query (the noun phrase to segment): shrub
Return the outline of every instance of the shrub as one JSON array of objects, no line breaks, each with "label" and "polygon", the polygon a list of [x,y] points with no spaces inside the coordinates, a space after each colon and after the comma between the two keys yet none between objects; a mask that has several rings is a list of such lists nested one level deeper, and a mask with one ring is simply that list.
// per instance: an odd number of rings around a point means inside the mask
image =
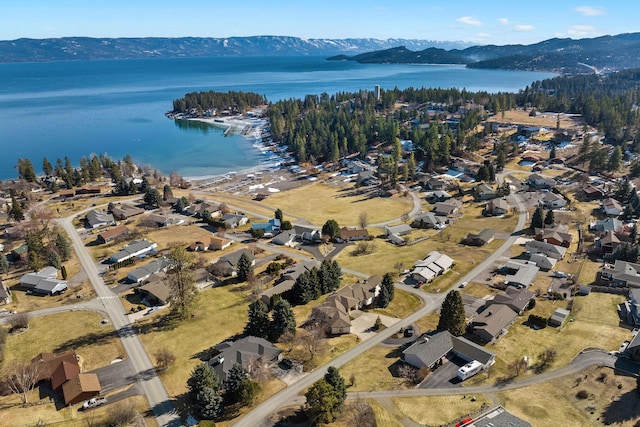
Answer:
[{"label": "shrub", "polygon": [[589,397],[589,393],[585,390],[581,390],[577,392],[576,395],[577,398],[583,400],[588,398]]},{"label": "shrub", "polygon": [[527,321],[528,323],[544,328],[547,326],[547,319],[544,317],[538,315],[530,314]]}]

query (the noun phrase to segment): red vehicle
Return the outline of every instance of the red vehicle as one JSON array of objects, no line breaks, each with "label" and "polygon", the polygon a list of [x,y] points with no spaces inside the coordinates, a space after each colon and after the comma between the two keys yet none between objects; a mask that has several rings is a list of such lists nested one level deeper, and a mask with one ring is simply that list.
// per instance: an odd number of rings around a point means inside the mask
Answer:
[{"label": "red vehicle", "polygon": [[472,422],[474,420],[471,418],[468,418],[464,419],[458,423],[457,422],[456,427],[462,427],[466,426]]},{"label": "red vehicle", "polygon": [[422,281],[419,282],[413,287],[417,288],[421,288],[424,284],[424,282]]}]

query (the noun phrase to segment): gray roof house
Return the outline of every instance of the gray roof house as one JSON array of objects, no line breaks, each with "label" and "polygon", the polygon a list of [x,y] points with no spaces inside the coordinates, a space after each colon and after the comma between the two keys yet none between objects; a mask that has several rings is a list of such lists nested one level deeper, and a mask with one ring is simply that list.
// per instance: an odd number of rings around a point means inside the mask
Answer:
[{"label": "gray roof house", "polygon": [[622,221],[618,220],[619,219],[609,217],[605,219],[596,221],[590,223],[589,227],[591,231],[599,232],[603,233],[609,231],[616,231],[620,229],[623,225]]},{"label": "gray roof house", "polygon": [[222,384],[227,380],[227,375],[236,363],[246,371],[250,371],[252,364],[260,360],[267,363],[279,361],[283,355],[281,350],[265,339],[253,336],[248,336],[232,342],[226,341],[213,347],[218,353],[207,362],[213,368]]},{"label": "gray roof house", "polygon": [[533,240],[526,243],[525,248],[530,254],[534,254],[541,253],[549,257],[559,260],[563,258],[565,254],[567,249],[566,247],[558,246],[540,241]]},{"label": "gray roof house", "polygon": [[554,258],[545,255],[541,253],[532,254],[529,259],[530,261],[535,262],[536,266],[537,266],[541,269],[546,271],[550,270],[554,267],[558,260]]},{"label": "gray roof house", "polygon": [[491,229],[482,229],[479,233],[475,234],[474,233],[470,233],[463,239],[463,243],[467,245],[476,246],[483,246],[489,243],[494,240],[495,236],[495,231]]},{"label": "gray roof house", "polygon": [[548,324],[551,326],[560,327],[564,325],[568,319],[569,315],[570,315],[570,311],[562,308],[557,308],[548,320]]},{"label": "gray roof house", "polygon": [[522,314],[527,307],[532,298],[534,298],[535,294],[525,289],[518,289],[508,286],[504,293],[496,294],[493,299],[487,301],[487,305],[498,304],[506,305],[518,314]]},{"label": "gray roof house", "polygon": [[247,249],[241,249],[221,257],[220,258],[217,263],[226,264],[231,268],[232,275],[237,274],[237,266],[239,261],[243,254],[246,254],[252,262],[252,265],[255,265],[255,258],[253,254]]},{"label": "gray roof house", "polygon": [[527,179],[526,183],[530,186],[536,188],[552,188],[557,184],[556,180],[552,178],[548,178],[536,173],[532,173]]},{"label": "gray roof house", "polygon": [[54,295],[65,292],[67,289],[67,280],[57,280],[57,269],[54,267],[46,267],[34,273],[28,273],[23,276],[20,281],[21,286],[36,294],[47,295]]},{"label": "gray roof house", "polygon": [[483,182],[476,186],[473,191],[477,199],[482,200],[488,200],[492,199],[496,197],[496,191],[492,187],[487,184]]},{"label": "gray roof house", "polygon": [[134,240],[128,244],[124,246],[121,250],[112,255],[108,260],[112,263],[118,263],[137,256],[143,255],[151,251],[157,247],[157,243],[144,239]]},{"label": "gray roof house", "polygon": [[400,236],[405,235],[411,233],[412,229],[411,226],[404,224],[400,224],[402,225],[394,226],[384,226],[385,234],[388,236],[393,234],[394,235]]},{"label": "gray roof house", "polygon": [[223,215],[221,219],[224,224],[226,228],[235,228],[247,224],[249,220],[246,216],[239,214],[227,213]]},{"label": "gray roof house", "polygon": [[419,369],[425,367],[431,368],[451,352],[460,357],[466,361],[471,361],[476,360],[481,363],[486,367],[494,363],[495,355],[494,353],[462,337],[457,337],[453,336],[447,331],[435,331],[421,337],[409,347],[403,351],[403,360],[407,363]]},{"label": "gray roof house", "polygon": [[465,427],[530,427],[533,425],[520,418],[515,416],[507,411],[501,406],[497,406],[474,420],[470,423],[465,425]]},{"label": "gray roof house", "polygon": [[171,264],[167,258],[163,257],[162,258],[156,259],[146,264],[135,269],[128,274],[127,277],[128,280],[134,283],[139,283],[145,280],[155,273],[168,270]]},{"label": "gray roof house", "polygon": [[489,342],[496,338],[506,331],[516,318],[518,314],[511,308],[507,305],[503,304],[491,304],[484,309],[478,316],[473,319],[471,323],[474,334],[483,340]]},{"label": "gray roof house", "polygon": [[505,198],[500,198],[496,199],[493,199],[488,202],[483,213],[487,216],[498,216],[503,215],[507,213],[509,209],[509,204]]},{"label": "gray roof house", "polygon": [[514,286],[520,288],[526,288],[530,286],[539,271],[539,267],[531,264],[518,262],[513,260],[511,260],[501,267],[501,271],[505,276],[505,283],[510,286]]},{"label": "gray roof house", "polygon": [[1,278],[0,280],[0,305],[3,305],[11,303],[12,301],[11,291],[9,289],[5,284],[3,284]]},{"label": "gray roof house", "polygon": [[614,286],[619,287],[640,288],[640,264],[627,262],[626,261],[616,260],[613,266],[609,264],[605,264],[605,267],[600,271],[599,284]]},{"label": "gray roof house", "polygon": [[274,244],[282,246],[294,246],[296,239],[296,234],[289,230],[280,233],[273,237],[271,241]]},{"label": "gray roof house", "polygon": [[550,209],[554,209],[561,208],[567,205],[567,201],[562,196],[551,192],[547,192],[540,201],[540,204],[545,208]]},{"label": "gray roof house", "polygon": [[462,202],[456,199],[451,199],[445,202],[439,202],[435,203],[433,210],[437,215],[442,216],[446,216],[451,215],[458,211],[462,206]]},{"label": "gray roof house", "polygon": [[115,225],[115,220],[112,214],[102,210],[92,210],[86,214],[86,220],[88,228],[97,228],[101,226],[111,225]]},{"label": "gray roof house", "polygon": [[414,217],[411,227],[418,228],[424,228],[426,229],[431,228],[442,229],[448,223],[448,219],[442,216],[438,216],[432,212],[423,212],[418,215]]}]

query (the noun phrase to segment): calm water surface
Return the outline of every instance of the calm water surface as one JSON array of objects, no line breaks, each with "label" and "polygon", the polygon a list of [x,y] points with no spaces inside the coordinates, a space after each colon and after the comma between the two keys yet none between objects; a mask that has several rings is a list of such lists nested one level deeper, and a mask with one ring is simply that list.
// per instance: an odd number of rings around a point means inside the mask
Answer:
[{"label": "calm water surface", "polygon": [[322,57],[249,57],[243,58],[145,59],[141,60],[0,64],[0,179],[15,177],[16,158],[29,158],[39,172],[44,156],[55,166],[56,159],[68,156],[76,166],[81,157],[104,152],[116,160],[129,153],[136,162],[152,165],[164,173],[178,171],[184,176],[200,176],[215,175],[256,166],[261,158],[251,142],[239,136],[224,136],[221,129],[201,127],[180,127],[163,115],[172,108],[172,100],[190,91],[213,90],[223,91],[234,90],[253,91],[267,96],[270,101],[313,94],[372,89],[376,83],[384,88],[427,87],[464,87],[469,90],[516,91],[536,80],[552,77],[549,73],[467,69],[457,66],[359,64],[345,61],[327,61]]}]

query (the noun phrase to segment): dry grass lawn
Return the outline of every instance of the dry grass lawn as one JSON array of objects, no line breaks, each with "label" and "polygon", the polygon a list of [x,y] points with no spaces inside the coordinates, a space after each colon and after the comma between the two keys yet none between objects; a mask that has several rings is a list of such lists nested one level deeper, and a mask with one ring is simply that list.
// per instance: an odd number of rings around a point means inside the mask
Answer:
[{"label": "dry grass lawn", "polygon": [[[504,112],[504,118],[501,112],[491,117],[486,121],[493,122],[520,124],[543,127],[550,129],[555,129],[557,124],[557,114],[543,114],[533,117],[529,115],[529,111],[517,109],[518,110],[508,110]],[[580,120],[560,114],[560,129],[579,129],[583,126]]]},{"label": "dry grass lawn", "polygon": [[387,308],[377,308],[368,310],[368,311],[381,314],[392,317],[403,318],[415,312],[422,304],[422,300],[417,296],[411,293],[396,287],[394,294],[394,298]]},{"label": "dry grass lawn", "polygon": [[355,384],[348,388],[348,392],[383,390],[398,390],[411,388],[414,384],[408,384],[401,378],[397,374],[397,368],[403,363],[400,361],[401,355],[401,351],[395,348],[376,346],[347,363],[340,368],[340,372],[348,384],[352,375],[355,375]]},{"label": "dry grass lawn", "polygon": [[376,421],[378,426],[391,427],[401,427],[404,425],[398,421],[398,417],[396,413],[391,413],[384,407],[377,402],[372,400],[367,401],[373,410],[375,415]]},{"label": "dry grass lawn", "polygon": [[62,349],[73,349],[81,356],[84,370],[89,371],[107,365],[114,359],[125,357],[125,352],[111,324],[101,325],[102,316],[96,313],[84,312],[68,312],[33,318],[27,331],[18,335],[9,335],[6,342],[4,364],[8,363],[14,360],[25,362],[29,361],[40,353],[58,351]]},{"label": "dry grass lawn", "polygon": [[[87,427],[108,420],[109,412],[112,406],[106,405],[87,412],[78,411],[77,406],[63,408],[57,411],[54,403],[42,400],[42,404],[25,407],[20,406],[17,396],[12,395],[0,398],[1,407],[0,412],[0,426],[27,427],[35,426],[39,422],[45,422],[47,426],[74,427]],[[140,414],[146,414],[151,410],[144,396],[133,396],[121,402],[129,401],[134,404]],[[146,416],[145,421],[147,427],[157,427],[157,422],[153,416]],[[38,390],[33,390],[29,400],[34,402],[38,400]]]},{"label": "dry grass lawn", "polygon": [[460,396],[431,396],[411,397],[395,398],[391,400],[398,411],[415,422],[420,424],[437,425],[443,425],[455,422],[460,419],[480,409],[484,405],[491,405],[491,400],[485,396],[481,395],[475,395],[475,401],[472,401],[470,397],[464,398]]},{"label": "dry grass lawn", "polygon": [[[497,397],[508,411],[530,422],[537,427],[554,427],[562,425],[591,426],[614,425],[622,427],[633,427],[640,417],[640,399],[636,390],[635,378],[623,375],[616,375],[611,369],[594,367],[575,377],[565,377],[528,387],[500,393]],[[588,399],[580,400],[576,395],[581,390],[588,391]],[[606,380],[600,380],[602,374]],[[576,381],[580,377],[580,384]]]},{"label": "dry grass lawn", "polygon": [[280,208],[286,213],[290,213],[304,218],[314,225],[321,226],[329,219],[334,219],[342,226],[358,226],[361,213],[367,213],[370,224],[398,218],[412,209],[412,203],[410,197],[370,198],[360,195],[350,195],[352,189],[344,190],[319,182],[311,185],[271,195],[265,202],[269,206],[273,209]]}]

